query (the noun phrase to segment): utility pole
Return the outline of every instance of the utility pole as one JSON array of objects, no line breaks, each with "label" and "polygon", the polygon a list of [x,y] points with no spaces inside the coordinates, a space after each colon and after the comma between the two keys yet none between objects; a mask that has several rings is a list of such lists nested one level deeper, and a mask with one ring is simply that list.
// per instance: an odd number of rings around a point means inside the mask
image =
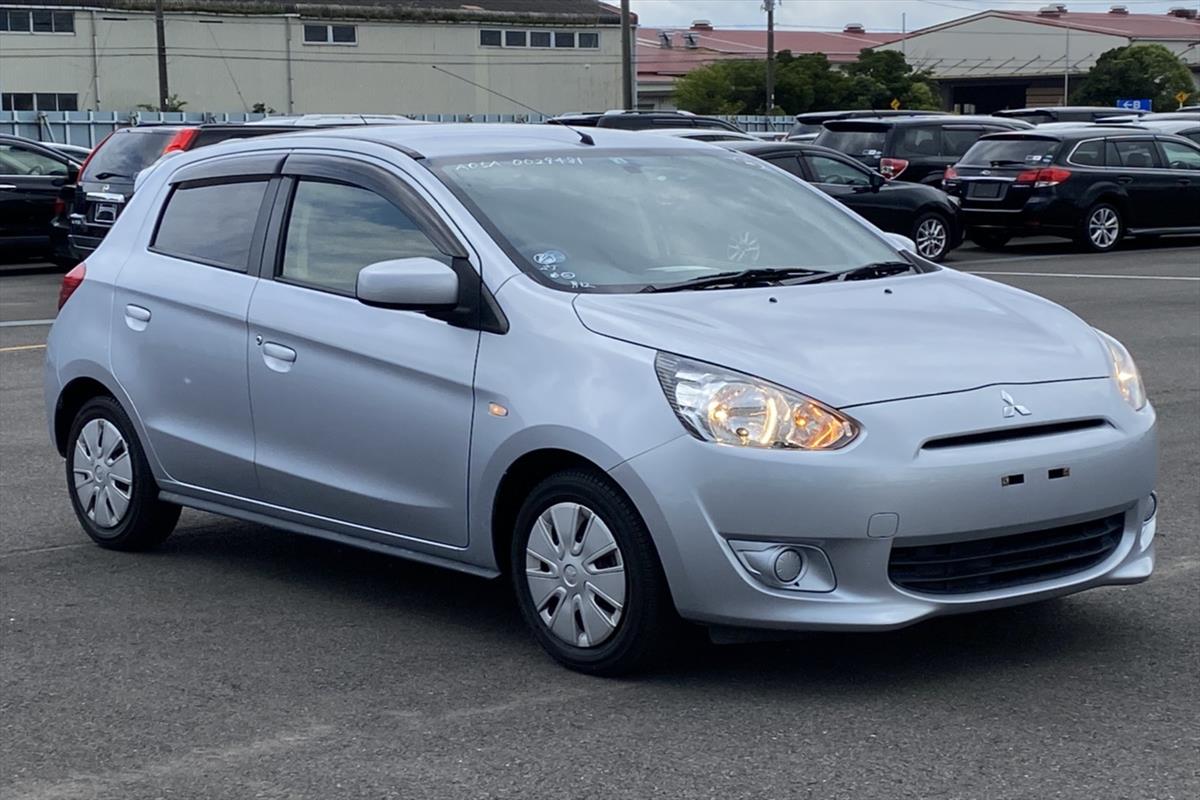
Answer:
[{"label": "utility pole", "polygon": [[159,107],[160,111],[167,111],[169,92],[168,86],[164,19],[163,0],[155,0],[155,16],[156,50],[158,78]]},{"label": "utility pole", "polygon": [[632,58],[632,37],[629,0],[621,0],[620,8],[621,24],[622,100],[622,109],[627,110],[634,110],[635,106],[634,93],[634,78]]},{"label": "utility pole", "polygon": [[775,95],[775,59],[774,36],[774,12],[776,0],[764,0],[764,5],[767,15],[767,51],[766,74],[766,114],[770,115],[775,105],[774,99]]},{"label": "utility pole", "polygon": [[1063,100],[1062,102],[1064,106],[1069,105],[1069,82],[1070,60],[1070,27],[1066,27],[1065,42],[1064,68],[1063,87]]}]

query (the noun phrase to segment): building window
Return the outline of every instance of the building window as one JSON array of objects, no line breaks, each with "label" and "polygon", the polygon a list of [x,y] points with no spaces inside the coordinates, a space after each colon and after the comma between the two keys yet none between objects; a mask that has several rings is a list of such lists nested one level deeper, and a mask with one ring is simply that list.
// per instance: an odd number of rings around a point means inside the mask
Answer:
[{"label": "building window", "polygon": [[513,30],[505,31],[505,47],[526,47],[528,35],[526,31]]},{"label": "building window", "polygon": [[75,33],[74,20],[74,13],[69,11],[53,11],[46,9],[0,9],[0,32],[50,34],[71,34]]},{"label": "building window", "polygon": [[581,48],[593,49],[599,47],[599,33],[578,33],[578,47]]},{"label": "building window", "polygon": [[5,93],[0,96],[0,110],[9,111],[78,111],[78,95],[71,93]]},{"label": "building window", "polygon": [[481,47],[528,48],[552,48],[571,49],[575,48],[594,49],[599,48],[599,33],[594,32],[580,33],[568,31],[529,31],[517,29],[481,29],[479,41]]},{"label": "building window", "polygon": [[555,32],[555,48],[575,48],[575,34],[572,32]]},{"label": "building window", "polygon": [[530,33],[530,46],[535,47],[546,48],[551,47],[551,33],[547,31],[534,31]]},{"label": "building window", "polygon": [[500,47],[502,44],[502,33],[498,30],[480,30],[480,45],[487,47]]},{"label": "building window", "polygon": [[304,23],[303,28],[303,43],[308,44],[324,44],[353,45],[357,43],[356,26],[352,25],[324,24]]}]

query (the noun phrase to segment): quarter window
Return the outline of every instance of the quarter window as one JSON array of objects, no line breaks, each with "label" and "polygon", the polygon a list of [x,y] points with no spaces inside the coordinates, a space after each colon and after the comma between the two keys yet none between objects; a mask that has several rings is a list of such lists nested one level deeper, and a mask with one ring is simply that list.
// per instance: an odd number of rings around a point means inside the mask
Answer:
[{"label": "quarter window", "polygon": [[303,27],[303,43],[308,44],[357,44],[356,26],[351,25],[319,24],[305,23]]},{"label": "quarter window", "polygon": [[301,179],[296,188],[287,228],[280,277],[291,282],[348,295],[354,295],[359,271],[370,264],[386,260],[423,256],[449,261],[405,212],[373,191],[349,185]]},{"label": "quarter window", "polygon": [[1099,140],[1083,141],[1078,145],[1070,157],[1070,161],[1075,164],[1082,166],[1104,166],[1105,162],[1103,147],[1103,142]]},{"label": "quarter window", "polygon": [[1172,169],[1200,170],[1200,150],[1177,143],[1166,141],[1160,141],[1166,164]]},{"label": "quarter window", "polygon": [[152,250],[168,255],[243,272],[247,271],[251,241],[267,184],[265,180],[177,187],[170,195],[152,244]]}]

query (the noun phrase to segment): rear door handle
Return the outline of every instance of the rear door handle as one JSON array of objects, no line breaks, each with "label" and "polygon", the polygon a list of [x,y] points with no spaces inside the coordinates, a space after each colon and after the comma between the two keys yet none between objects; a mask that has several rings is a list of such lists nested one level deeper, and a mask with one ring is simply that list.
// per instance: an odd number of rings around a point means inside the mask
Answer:
[{"label": "rear door handle", "polygon": [[1118,182],[1121,184],[1130,184],[1134,179],[1130,176],[1123,176],[1118,177]]},{"label": "rear door handle", "polygon": [[262,346],[262,353],[264,361],[269,368],[278,372],[288,372],[297,359],[297,352],[292,348],[273,342],[267,341]]},{"label": "rear door handle", "polygon": [[144,307],[134,304],[127,304],[125,308],[125,322],[129,328],[135,331],[140,331],[145,330],[152,315],[150,310]]}]

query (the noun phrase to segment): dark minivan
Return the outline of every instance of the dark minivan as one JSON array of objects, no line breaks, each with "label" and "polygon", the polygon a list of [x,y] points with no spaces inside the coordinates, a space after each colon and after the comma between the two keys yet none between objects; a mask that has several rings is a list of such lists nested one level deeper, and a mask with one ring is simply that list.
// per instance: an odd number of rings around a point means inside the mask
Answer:
[{"label": "dark minivan", "polygon": [[824,124],[831,121],[867,118],[888,118],[914,116],[944,116],[949,112],[913,110],[860,110],[837,110],[806,112],[796,115],[794,124],[787,134],[787,140],[810,141],[816,138],[824,129]]},{"label": "dark minivan", "polygon": [[879,171],[888,178],[935,185],[939,185],[944,171],[966,153],[979,137],[991,133],[1032,128],[1028,123],[988,116],[968,116],[946,115],[930,117],[899,117],[887,119],[859,119],[827,122],[813,143],[840,151]]},{"label": "dark minivan", "polygon": [[1125,235],[1152,236],[1169,233],[1200,233],[1200,146],[1182,137],[1135,129],[1082,126],[1075,129],[1043,130],[993,135],[979,140],[955,167],[946,172],[944,186],[948,192],[961,196],[963,221],[972,240],[984,247],[1000,247],[1013,236],[1052,235],[1072,238],[1085,249],[1095,252],[1111,251]]}]

